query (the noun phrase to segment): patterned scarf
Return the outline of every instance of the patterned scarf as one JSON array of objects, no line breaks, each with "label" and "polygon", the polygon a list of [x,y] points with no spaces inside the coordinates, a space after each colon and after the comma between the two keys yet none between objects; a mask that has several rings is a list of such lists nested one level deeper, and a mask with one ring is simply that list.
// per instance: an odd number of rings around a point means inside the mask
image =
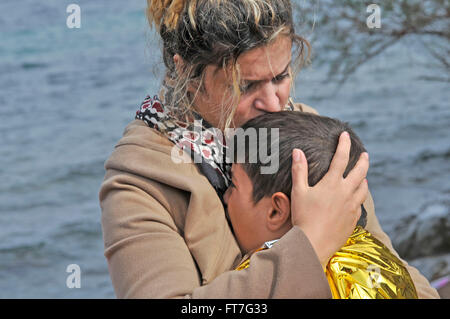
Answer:
[{"label": "patterned scarf", "polygon": [[228,186],[231,179],[230,175],[231,165],[225,158],[226,150],[226,143],[222,133],[219,129],[214,128],[197,113],[192,111],[194,118],[193,123],[183,122],[173,115],[169,108],[164,107],[162,102],[156,95],[153,97],[147,96],[136,113],[136,118],[144,121],[148,126],[157,130],[163,134],[171,141],[181,149],[188,153],[214,188],[221,199]]}]

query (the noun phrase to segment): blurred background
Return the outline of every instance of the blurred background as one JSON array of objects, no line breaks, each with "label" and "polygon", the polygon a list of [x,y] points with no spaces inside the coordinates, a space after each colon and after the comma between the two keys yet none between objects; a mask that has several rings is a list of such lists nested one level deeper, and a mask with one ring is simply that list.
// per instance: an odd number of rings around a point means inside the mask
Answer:
[{"label": "blurred background", "polygon": [[[0,8],[0,298],[115,298],[103,251],[98,192],[104,176],[103,165],[145,96],[157,94],[164,67],[161,58],[159,41],[154,30],[149,28],[145,15],[146,1],[28,0],[1,0]],[[297,77],[293,94],[294,100],[311,105],[322,114],[349,122],[361,138],[369,152],[371,161],[368,178],[378,217],[383,229],[388,233],[400,255],[420,270],[444,295],[446,278],[450,273],[450,7],[449,0],[367,1],[293,0],[298,32],[311,42],[313,48],[311,64],[303,69]],[[73,2],[81,7],[81,28],[68,28],[66,8]],[[81,268],[81,288],[68,289],[66,267],[75,263]],[[370,3],[378,3],[381,10],[381,28],[369,29],[366,22],[373,12],[366,11]]]}]

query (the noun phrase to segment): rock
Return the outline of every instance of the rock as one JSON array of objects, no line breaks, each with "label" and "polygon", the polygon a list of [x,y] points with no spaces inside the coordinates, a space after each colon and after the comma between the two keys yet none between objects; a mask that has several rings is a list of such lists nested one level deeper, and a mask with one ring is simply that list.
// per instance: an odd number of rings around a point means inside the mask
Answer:
[{"label": "rock", "polygon": [[450,284],[447,284],[446,286],[439,289],[438,290],[439,296],[440,294],[441,299],[450,299]]},{"label": "rock", "polygon": [[413,260],[407,261],[410,265],[420,270],[420,271],[430,282],[450,274],[450,253],[446,254],[427,257],[418,258]]},{"label": "rock", "polygon": [[448,203],[434,203],[425,207],[417,214],[400,220],[399,224],[395,226],[391,236],[394,247],[401,257],[409,260],[421,257],[450,253],[450,202]]}]

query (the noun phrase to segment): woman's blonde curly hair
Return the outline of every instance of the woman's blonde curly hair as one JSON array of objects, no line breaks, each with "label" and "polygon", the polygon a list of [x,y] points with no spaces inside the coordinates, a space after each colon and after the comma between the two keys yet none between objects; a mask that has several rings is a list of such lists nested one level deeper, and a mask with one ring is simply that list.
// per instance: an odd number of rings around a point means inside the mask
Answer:
[{"label": "woman's blonde curly hair", "polygon": [[[227,72],[231,72],[232,84],[232,92],[224,92],[224,110],[219,127],[224,128],[230,127],[241,92],[239,88],[240,74],[237,59],[241,54],[255,48],[269,44],[280,35],[290,36],[298,51],[293,62],[291,75],[296,74],[305,61],[309,60],[310,50],[310,45],[307,40],[295,34],[290,0],[147,0],[147,16],[150,26],[155,26],[161,37],[163,44],[163,59],[167,69],[165,80],[165,85],[168,90],[164,97],[165,103],[181,116],[192,110],[193,94],[188,92],[187,88],[197,87],[197,92],[203,90],[203,78],[205,67],[211,64],[222,68]],[[176,67],[173,58],[176,53],[185,61],[181,66]],[[306,56],[304,47],[308,48]],[[225,103],[226,99],[232,102]]]}]

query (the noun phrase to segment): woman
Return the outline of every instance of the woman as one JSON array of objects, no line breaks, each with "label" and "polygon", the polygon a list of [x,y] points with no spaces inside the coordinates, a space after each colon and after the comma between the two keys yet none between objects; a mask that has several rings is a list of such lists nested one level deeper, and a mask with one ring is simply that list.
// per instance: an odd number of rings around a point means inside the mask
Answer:
[{"label": "woman", "polygon": [[[163,41],[163,56],[167,71],[160,95],[145,100],[105,165],[106,175],[100,191],[105,252],[115,292],[119,298],[163,298],[180,297],[203,298],[330,298],[331,294],[322,268],[330,256],[342,246],[352,231],[361,213],[360,206],[363,202],[368,214],[367,229],[393,250],[389,239],[379,226],[365,178],[368,167],[368,155],[363,155],[345,180],[342,176],[348,161],[349,137],[343,133],[328,173],[314,188],[307,185],[307,163],[302,151],[293,151],[292,228],[272,249],[253,255],[251,266],[245,272],[230,271],[243,259],[226,218],[222,196],[229,182],[229,166],[224,159],[221,132],[230,127],[238,127],[257,115],[289,109],[310,112],[316,112],[304,104],[294,105],[289,98],[293,74],[304,59],[307,42],[295,34],[290,3],[286,0],[210,0],[147,1],[149,22],[156,25]],[[416,269],[408,266],[420,297],[438,297],[436,292]],[[188,153],[201,158],[200,163],[185,160]],[[173,149],[184,149],[186,153],[174,155]]]}]

